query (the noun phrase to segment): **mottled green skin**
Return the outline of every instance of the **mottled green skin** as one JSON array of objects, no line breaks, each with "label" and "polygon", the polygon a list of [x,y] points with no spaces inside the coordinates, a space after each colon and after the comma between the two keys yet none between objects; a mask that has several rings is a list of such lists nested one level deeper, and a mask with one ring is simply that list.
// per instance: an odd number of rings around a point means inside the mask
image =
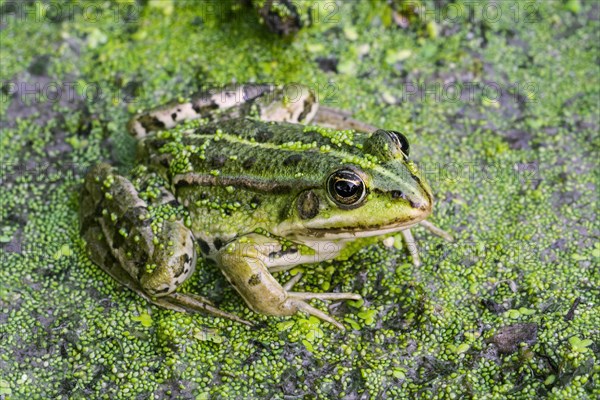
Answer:
[{"label": "mottled green skin", "polygon": [[[154,166],[173,187],[177,198],[190,211],[192,228],[196,234],[204,233],[213,238],[223,234],[224,240],[259,229],[287,238],[320,237],[334,231],[360,234],[393,226],[399,227],[412,225],[429,214],[432,204],[431,190],[414,166],[402,157],[381,160],[362,149],[370,135],[362,133],[283,123],[266,123],[249,119],[238,119],[210,125],[201,126],[185,133],[184,128],[147,137],[142,146],[140,163]],[[347,166],[357,168],[364,172],[369,193],[367,201],[359,207],[352,210],[342,210],[327,196],[326,181],[330,174]],[[311,218],[303,218],[299,213],[299,195],[308,190],[314,191],[319,200],[319,213]],[[393,198],[393,192],[402,192],[406,198]],[[204,181],[205,185],[194,183],[194,178]],[[346,240],[353,235],[338,235]]]},{"label": "mottled green skin", "polygon": [[[131,181],[113,172],[108,165],[100,164],[88,173],[82,191],[80,212],[81,230],[92,260],[121,283],[158,305],[175,310],[201,310],[240,321],[215,309],[207,299],[175,292],[194,272],[197,256],[194,243],[198,243],[202,255],[215,261],[228,279],[254,311],[277,316],[292,315],[301,310],[343,328],[337,321],[307,303],[307,298],[361,300],[360,295],[349,293],[298,293],[290,291],[294,282],[282,286],[270,273],[290,269],[299,264],[313,263],[348,254],[345,248],[357,250],[356,239],[405,230],[429,216],[433,203],[431,189],[408,158],[409,143],[399,132],[379,130],[369,134],[246,117],[220,120],[210,113],[211,124],[197,118],[204,113],[199,101],[169,106],[138,115],[130,124],[132,133],[140,138],[137,164]],[[316,105],[307,96],[298,102],[252,103],[256,114],[287,118],[315,115]],[[235,96],[217,96],[207,100],[218,112],[235,104]],[[360,188],[344,199],[330,181]],[[327,115],[340,114],[329,110]]]}]

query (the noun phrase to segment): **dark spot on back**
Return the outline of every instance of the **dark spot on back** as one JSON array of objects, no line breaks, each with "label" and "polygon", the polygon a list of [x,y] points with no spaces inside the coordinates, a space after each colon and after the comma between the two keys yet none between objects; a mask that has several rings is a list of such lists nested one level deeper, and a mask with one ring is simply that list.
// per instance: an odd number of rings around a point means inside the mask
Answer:
[{"label": "dark spot on back", "polygon": [[250,157],[244,161],[242,165],[244,169],[249,169],[253,167],[256,162],[256,158],[252,157]]},{"label": "dark spot on back", "polygon": [[223,244],[222,240],[219,238],[215,238],[214,243],[214,247],[215,245],[216,250],[220,250],[222,248]]},{"label": "dark spot on back", "polygon": [[118,249],[124,244],[125,240],[125,239],[119,232],[119,228],[115,229],[112,240],[112,248],[114,249]]},{"label": "dark spot on back", "polygon": [[178,189],[187,187],[192,186],[192,183],[184,179],[181,179],[174,183],[175,190],[176,189]]},{"label": "dark spot on back", "polygon": [[211,160],[211,165],[216,168],[219,168],[226,164],[227,159],[226,157],[222,155],[217,155],[219,156],[214,156]]},{"label": "dark spot on back", "polygon": [[195,103],[192,104],[192,109],[198,114],[202,115],[202,111],[208,111],[213,110],[219,108],[219,105],[213,101],[212,103],[208,104],[204,104],[202,105]]},{"label": "dark spot on back", "polygon": [[151,115],[142,115],[139,119],[140,124],[147,130],[152,130],[161,129],[165,127],[164,123],[161,121],[155,116]]},{"label": "dark spot on back", "polygon": [[139,206],[141,207],[133,207],[128,209],[119,220],[119,224],[118,228],[124,227],[125,229],[129,230],[135,227],[144,227],[149,226],[151,222],[151,218],[148,217],[148,212],[145,207]]},{"label": "dark spot on back", "polygon": [[294,166],[298,164],[302,159],[302,156],[299,154],[294,154],[289,156],[283,161],[283,165],[288,166]]},{"label": "dark spot on back", "polygon": [[174,199],[172,200],[165,204],[167,205],[175,208],[176,208],[180,205],[178,201]]},{"label": "dark spot on back", "polygon": [[260,273],[256,273],[258,274],[253,274],[248,281],[248,284],[251,286],[255,286],[261,283],[261,278]]},{"label": "dark spot on back", "polygon": [[303,104],[303,109],[298,118],[298,122],[302,122],[310,112],[311,112],[314,105],[313,104],[310,100],[306,99]]},{"label": "dark spot on back", "polygon": [[261,203],[259,198],[256,196],[255,196],[250,200],[250,204],[255,206],[256,207],[260,206]]},{"label": "dark spot on back", "polygon": [[163,139],[156,139],[158,140],[154,140],[151,142],[151,146],[155,149],[159,149],[163,147],[163,146],[167,144],[167,141]]},{"label": "dark spot on back", "polygon": [[252,100],[260,96],[264,93],[269,91],[269,87],[268,85],[256,84],[251,84],[247,85],[244,85],[243,90],[243,99],[246,101]]},{"label": "dark spot on back", "polygon": [[206,255],[210,253],[210,247],[207,242],[202,239],[198,239],[198,242],[200,246],[202,253]]},{"label": "dark spot on back", "polygon": [[184,265],[190,260],[189,256],[186,254],[184,254],[180,256],[179,261],[179,267],[177,271],[175,272],[174,277],[177,278],[186,272],[186,269],[184,269]]},{"label": "dark spot on back", "polygon": [[273,260],[273,259],[282,257],[286,255],[289,255],[294,254],[298,252],[298,249],[295,247],[291,247],[284,251],[285,250],[281,250],[274,252],[268,253],[268,257]]},{"label": "dark spot on back", "polygon": [[256,142],[261,143],[268,142],[273,137],[273,133],[271,131],[265,130],[259,130],[254,137],[256,141]]}]

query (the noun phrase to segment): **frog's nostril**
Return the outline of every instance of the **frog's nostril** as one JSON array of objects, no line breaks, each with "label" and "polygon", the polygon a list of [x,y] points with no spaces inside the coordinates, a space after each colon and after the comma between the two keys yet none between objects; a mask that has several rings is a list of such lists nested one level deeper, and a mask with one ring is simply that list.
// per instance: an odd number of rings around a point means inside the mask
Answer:
[{"label": "frog's nostril", "polygon": [[412,208],[417,209],[425,210],[426,208],[426,204],[422,202],[417,202],[411,199],[409,199],[409,202]]},{"label": "frog's nostril", "polygon": [[405,194],[401,191],[397,190],[393,190],[392,192],[391,190],[391,195],[393,199],[397,199],[399,198],[406,199],[406,198]]}]

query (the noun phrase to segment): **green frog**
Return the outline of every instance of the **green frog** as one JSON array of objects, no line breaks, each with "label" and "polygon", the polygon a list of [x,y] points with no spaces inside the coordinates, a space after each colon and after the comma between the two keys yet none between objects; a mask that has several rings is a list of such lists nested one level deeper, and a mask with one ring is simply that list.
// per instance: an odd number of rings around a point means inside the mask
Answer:
[{"label": "green frog", "polygon": [[[368,238],[401,232],[408,243],[414,243],[409,228],[418,224],[451,241],[451,236],[424,220],[431,214],[434,200],[430,187],[409,157],[409,142],[403,134],[395,130],[379,129],[351,118],[347,113],[318,105],[313,91],[301,86],[239,85],[219,92],[205,93],[185,103],[167,105],[135,116],[129,124],[129,130],[138,140],[136,167],[125,177],[104,162],[91,168],[85,178],[80,198],[80,226],[91,260],[119,282],[154,304],[172,310],[186,312],[202,311],[249,325],[247,321],[224,311],[202,296],[177,290],[194,272],[198,256],[214,261],[228,281],[255,312],[277,316],[290,316],[300,311],[324,320],[343,330],[344,326],[327,313],[310,304],[311,299],[340,301],[361,299],[360,295],[352,293],[318,293],[293,291],[293,287],[301,278],[301,272],[282,284],[272,274],[303,264],[312,264],[342,256]],[[420,263],[414,246],[409,246],[414,264]]]}]

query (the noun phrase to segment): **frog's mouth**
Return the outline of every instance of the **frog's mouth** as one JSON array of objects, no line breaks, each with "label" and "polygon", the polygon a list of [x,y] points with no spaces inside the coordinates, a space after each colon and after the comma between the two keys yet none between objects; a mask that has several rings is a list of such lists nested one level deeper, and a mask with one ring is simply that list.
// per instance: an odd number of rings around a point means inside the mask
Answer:
[{"label": "frog's mouth", "polygon": [[417,217],[412,216],[409,218],[401,218],[384,225],[362,225],[350,227],[320,228],[308,228],[297,236],[313,239],[321,239],[325,240],[334,239],[351,239],[383,235],[398,232],[407,229],[416,225],[428,217],[429,213],[424,213]]}]

